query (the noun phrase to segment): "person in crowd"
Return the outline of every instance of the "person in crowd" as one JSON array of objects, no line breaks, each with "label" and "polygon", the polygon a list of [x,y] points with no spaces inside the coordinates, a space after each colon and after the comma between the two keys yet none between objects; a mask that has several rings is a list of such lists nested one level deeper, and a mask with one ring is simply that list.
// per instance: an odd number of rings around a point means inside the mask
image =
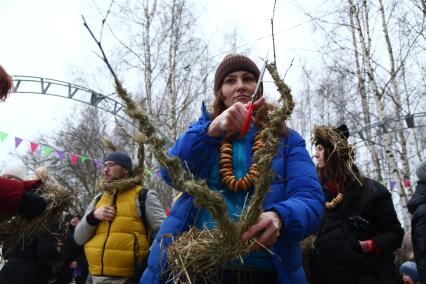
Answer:
[{"label": "person in crowd", "polygon": [[96,196],[89,205],[81,221],[76,227],[74,234],[74,238],[77,244],[83,245],[93,283],[132,283],[133,279],[136,283],[140,277],[141,270],[148,254],[150,237],[148,231],[157,232],[166,215],[155,190],[149,190],[146,195],[146,200],[142,203],[140,198],[142,191],[146,190],[129,178],[132,174],[132,164],[130,156],[123,152],[114,152],[105,157],[103,179],[100,186],[103,192]]},{"label": "person in crowd", "polygon": [[402,276],[403,282],[405,284],[421,284],[417,271],[416,263],[414,261],[410,260],[405,262],[400,266],[399,270]]},{"label": "person in crowd", "polygon": [[380,183],[363,175],[355,163],[355,147],[348,143],[349,131],[345,124],[336,128],[325,126],[319,126],[314,129],[313,142],[316,147],[315,157],[317,161],[317,167],[318,175],[326,197],[325,212],[315,239],[311,265],[312,273],[312,283],[321,284],[325,283],[330,284],[344,283],[349,284],[384,283],[382,284],[400,283],[401,278],[394,263],[394,253],[400,246],[404,233],[395,211],[390,192]]},{"label": "person in crowd", "polygon": [[[262,86],[259,90],[259,98],[253,103],[256,113],[254,122],[244,137],[238,137],[248,113],[247,108],[254,92],[261,72],[254,62],[244,55],[235,54],[226,56],[216,69],[214,83],[215,100],[209,113],[203,103],[201,117],[179,138],[169,152],[170,155],[177,157],[182,161],[182,165],[196,178],[206,180],[210,189],[221,193],[227,206],[228,214],[231,219],[237,222],[246,200],[250,198],[256,189],[253,180],[258,178],[256,169],[252,165],[253,149],[254,145],[259,145],[257,134],[268,124],[268,111],[274,107],[264,101]],[[257,238],[258,242],[274,253],[269,253],[259,245],[256,250],[244,257],[242,265],[234,266],[235,262],[225,263],[218,276],[222,283],[238,283],[238,278],[245,279],[246,283],[306,283],[302,262],[300,241],[316,229],[323,212],[323,195],[316,175],[314,166],[306,149],[304,140],[296,131],[287,127],[283,121],[278,152],[273,161],[274,180],[265,198],[264,210],[255,224],[240,236],[242,242]],[[170,235],[176,236],[193,226],[212,229],[218,224],[207,209],[195,207],[192,196],[184,192],[173,205],[169,216],[161,227],[159,233],[154,241],[146,269],[139,283],[163,283],[167,281],[167,247],[171,241]],[[220,156],[225,152],[232,156],[232,166],[225,168]],[[166,169],[162,169],[162,177],[172,186]],[[231,176],[233,181],[229,182],[222,177],[221,173]]]},{"label": "person in crowd", "polygon": [[65,231],[63,235],[63,248],[64,260],[62,265],[56,270],[57,278],[54,284],[68,284],[73,282],[77,284],[85,284],[88,273],[87,261],[85,257],[83,247],[76,244],[74,238],[74,234],[75,228],[80,221],[80,217],[78,215],[68,214],[65,216],[64,223]]},{"label": "person in crowd", "polygon": [[0,101],[5,101],[5,100],[10,92],[11,88],[12,88],[13,82],[11,77],[1,65],[0,66]]},{"label": "person in crowd", "polygon": [[33,193],[33,190],[39,187],[42,182],[40,179],[32,180],[25,180],[26,174],[26,169],[24,164],[19,160],[10,163],[3,168],[0,174],[0,215],[20,214],[29,219],[34,218],[42,214],[46,206],[46,202],[39,196]]},{"label": "person in crowd", "polygon": [[[41,215],[46,205],[44,200],[38,196],[34,195],[31,191],[35,188],[39,187],[41,183],[41,180],[22,181],[22,171],[19,170],[20,165],[14,165],[13,168],[19,171],[19,177],[12,175],[8,177],[16,177],[11,179],[0,177],[0,215],[20,214],[28,218],[34,218]],[[0,64],[0,102],[4,102],[8,96],[12,87],[13,82],[11,77]]]},{"label": "person in crowd", "polygon": [[412,228],[412,240],[415,259],[417,265],[417,269],[421,283],[426,283],[426,162],[422,162],[417,168],[416,172],[418,179],[416,189],[414,194],[410,200],[408,204],[408,209],[412,216],[411,224]]},{"label": "person in crowd", "polygon": [[412,242],[411,230],[409,230],[405,232],[402,243],[401,248],[397,250],[396,254],[397,258],[397,264],[400,265],[405,262],[410,260],[414,260],[414,254]]},{"label": "person in crowd", "polygon": [[[7,242],[2,243],[2,254],[6,262],[0,272],[0,283],[5,284],[46,284],[55,279],[54,271],[56,266],[59,266],[63,259],[61,251],[61,242],[59,241],[60,231],[59,220],[51,219],[45,221],[45,225],[35,236],[16,236],[23,239],[14,245]],[[25,169],[17,167],[5,167],[2,172],[2,176],[7,179],[11,177],[14,179],[18,178],[20,179],[24,178]],[[27,204],[30,207],[34,206],[34,201]],[[25,197],[23,197],[21,202],[25,202]],[[31,211],[28,207],[25,212]]]}]

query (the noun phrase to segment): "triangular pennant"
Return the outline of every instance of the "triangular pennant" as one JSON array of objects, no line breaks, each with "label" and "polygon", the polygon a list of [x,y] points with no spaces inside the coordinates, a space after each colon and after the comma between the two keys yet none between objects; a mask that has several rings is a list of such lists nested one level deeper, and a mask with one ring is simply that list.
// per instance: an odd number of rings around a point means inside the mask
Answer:
[{"label": "triangular pennant", "polygon": [[410,186],[410,180],[408,179],[404,179],[403,182],[403,187],[406,188]]},{"label": "triangular pennant", "polygon": [[32,142],[30,143],[31,149],[32,154],[34,154],[34,153],[37,149],[39,145],[39,144]]},{"label": "triangular pennant", "polygon": [[48,146],[43,146],[43,153],[45,157],[47,157],[53,152],[53,148]]},{"label": "triangular pennant", "polygon": [[145,169],[145,171],[151,178],[153,175],[153,174],[151,170],[147,169]]},{"label": "triangular pennant", "polygon": [[80,158],[82,163],[83,163],[90,158],[87,156],[81,156]]},{"label": "triangular pennant", "polygon": [[100,169],[98,168],[101,168],[101,161],[99,160],[94,160],[96,167],[96,168]]},{"label": "triangular pennant", "polygon": [[71,159],[71,164],[74,165],[78,163],[78,155],[74,154],[71,154],[70,161]]},{"label": "triangular pennant", "polygon": [[0,142],[3,142],[8,135],[7,133],[3,132],[0,131]]},{"label": "triangular pennant", "polygon": [[55,150],[56,153],[58,157],[61,161],[63,161],[65,157],[65,155],[64,151],[59,150]]},{"label": "triangular pennant", "polygon": [[394,186],[398,183],[395,181],[390,181],[390,188],[393,189],[396,187]]},{"label": "triangular pennant", "polygon": [[15,148],[18,148],[19,144],[20,145],[23,140],[24,139],[18,138],[20,137],[15,137]]}]

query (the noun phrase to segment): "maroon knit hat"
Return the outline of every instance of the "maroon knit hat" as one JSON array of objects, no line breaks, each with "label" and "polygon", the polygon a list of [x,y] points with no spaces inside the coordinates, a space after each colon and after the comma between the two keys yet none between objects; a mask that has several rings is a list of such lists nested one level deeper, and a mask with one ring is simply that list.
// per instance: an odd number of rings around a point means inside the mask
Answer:
[{"label": "maroon knit hat", "polygon": [[241,71],[246,71],[251,73],[255,75],[256,80],[258,80],[260,73],[260,71],[257,66],[252,60],[247,57],[243,55],[235,54],[231,54],[226,56],[218,66],[216,70],[214,84],[214,93],[216,94],[219,89],[220,89],[224,79],[226,76],[234,72]]}]

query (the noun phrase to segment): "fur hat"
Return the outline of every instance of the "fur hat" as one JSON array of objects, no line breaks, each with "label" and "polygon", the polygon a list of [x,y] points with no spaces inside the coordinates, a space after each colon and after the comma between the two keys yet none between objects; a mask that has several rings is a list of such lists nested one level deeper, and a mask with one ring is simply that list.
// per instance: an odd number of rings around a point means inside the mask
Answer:
[{"label": "fur hat", "polygon": [[0,176],[12,176],[21,180],[25,180],[27,174],[25,166],[22,161],[18,160],[17,160],[10,163],[2,169]]},{"label": "fur hat", "polygon": [[132,164],[130,156],[126,153],[122,152],[113,152],[108,155],[107,156],[104,161],[112,161],[118,164],[129,171],[130,176],[132,172]]},{"label": "fur hat", "polygon": [[426,161],[424,162],[422,162],[418,167],[416,171],[417,177],[418,175],[419,180],[424,181],[426,182]]},{"label": "fur hat", "polygon": [[256,80],[258,80],[260,73],[260,71],[255,63],[249,58],[243,55],[236,54],[232,54],[224,57],[222,61],[218,66],[216,70],[214,82],[214,93],[216,94],[221,87],[223,81],[226,76],[234,72],[241,71],[246,71],[251,73],[255,75]]},{"label": "fur hat", "polygon": [[416,264],[414,261],[407,261],[402,264],[401,265],[399,269],[400,273],[409,276],[414,283],[418,283],[419,281]]}]

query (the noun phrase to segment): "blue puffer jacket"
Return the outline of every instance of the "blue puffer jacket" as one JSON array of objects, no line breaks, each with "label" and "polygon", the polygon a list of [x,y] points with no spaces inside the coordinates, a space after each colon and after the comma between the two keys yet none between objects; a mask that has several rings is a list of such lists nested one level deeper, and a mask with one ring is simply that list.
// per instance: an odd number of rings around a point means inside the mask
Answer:
[{"label": "blue puffer jacket", "polygon": [[[302,267],[301,240],[315,231],[323,213],[323,205],[324,199],[322,190],[317,178],[315,168],[305,146],[305,142],[296,131],[289,129],[288,137],[281,139],[278,155],[273,159],[273,168],[275,175],[270,189],[265,198],[264,211],[273,210],[279,214],[283,224],[278,241],[273,245],[272,250],[275,254],[273,260],[279,279],[279,283],[290,283],[295,284],[306,283],[304,271]],[[193,204],[193,197],[185,192],[172,207],[170,215],[163,223],[152,246],[148,261],[148,266],[139,283],[164,283],[167,277],[167,247],[171,241],[170,234],[175,236],[182,232],[187,231],[194,222],[197,211]],[[194,176],[201,179],[206,179],[213,164],[217,159],[220,144],[223,139],[207,136],[207,129],[211,121],[203,104],[202,117],[187,130],[177,141],[170,151],[171,155],[179,157],[186,165]],[[251,165],[252,155],[251,150],[256,129],[252,128],[250,132],[251,137],[247,153],[247,162]],[[170,184],[167,171],[162,171],[163,178]]]}]

